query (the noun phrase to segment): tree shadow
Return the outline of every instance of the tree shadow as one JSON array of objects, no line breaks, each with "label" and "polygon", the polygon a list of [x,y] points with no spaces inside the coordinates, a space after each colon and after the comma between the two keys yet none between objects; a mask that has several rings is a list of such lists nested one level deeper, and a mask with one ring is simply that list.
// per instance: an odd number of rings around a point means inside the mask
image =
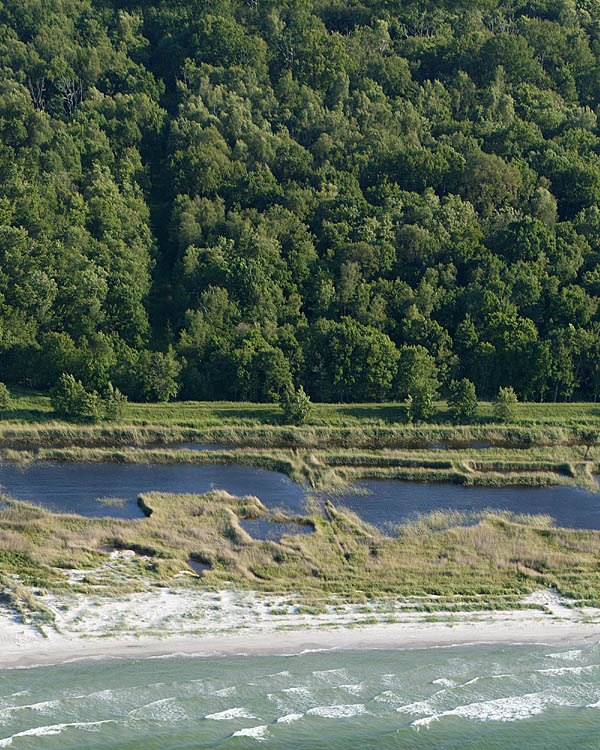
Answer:
[{"label": "tree shadow", "polygon": [[210,410],[215,417],[227,422],[234,421],[237,423],[243,423],[248,421],[257,422],[267,425],[280,423],[281,417],[281,410],[276,404],[271,408],[250,408],[243,406],[223,409],[217,408]]},{"label": "tree shadow", "polygon": [[333,413],[336,416],[341,416],[350,417],[359,421],[367,419],[383,421],[390,424],[402,423],[406,423],[406,406],[397,404],[365,406],[348,404],[349,405],[337,405]]},{"label": "tree shadow", "polygon": [[59,419],[55,412],[39,409],[10,408],[0,412],[0,420],[5,421],[39,422]]}]

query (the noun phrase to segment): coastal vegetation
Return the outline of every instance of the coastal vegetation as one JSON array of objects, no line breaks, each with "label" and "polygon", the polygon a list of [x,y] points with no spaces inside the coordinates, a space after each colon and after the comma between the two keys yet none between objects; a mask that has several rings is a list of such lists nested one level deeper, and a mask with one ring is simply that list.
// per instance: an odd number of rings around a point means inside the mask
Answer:
[{"label": "coastal vegetation", "polygon": [[[397,528],[395,535],[384,535],[349,511],[326,504],[323,513],[309,507],[305,516],[290,517],[279,511],[268,511],[256,497],[234,497],[219,490],[201,496],[148,493],[138,499],[147,517],[130,521],[55,514],[38,507],[5,498],[0,518],[2,576],[0,585],[4,598],[19,609],[25,618],[41,627],[53,621],[40,596],[50,591],[113,596],[167,586],[250,589],[263,592],[298,595],[306,611],[318,612],[325,603],[349,601],[362,602],[402,598],[413,611],[454,611],[522,608],[525,595],[541,588],[551,588],[573,600],[573,606],[600,606],[600,578],[597,561],[600,550],[600,532],[556,529],[549,518],[490,511],[474,514],[437,512]],[[278,542],[255,540],[243,527],[244,518],[306,524],[312,533],[297,535],[292,530]],[[128,565],[112,563],[110,555],[113,549],[132,550]],[[202,572],[194,577],[189,567],[190,561],[201,564]],[[74,571],[80,573],[77,582],[68,582]]]},{"label": "coastal vegetation", "polygon": [[318,489],[333,489],[361,479],[387,479],[444,482],[468,485],[503,486],[534,486],[567,485],[580,486],[592,492],[599,491],[594,474],[600,471],[600,452],[595,451],[592,458],[583,446],[568,447],[560,446],[554,449],[486,450],[484,455],[476,449],[420,450],[406,450],[380,449],[371,451],[354,448],[337,450],[264,448],[235,448],[207,451],[161,448],[94,448],[78,447],[50,448],[40,447],[30,450],[0,449],[0,459],[27,463],[36,460],[153,464],[243,465],[284,473],[296,482]]},{"label": "coastal vegetation", "polygon": [[[126,520],[54,514],[42,508],[5,497],[0,514],[0,586],[6,603],[43,631],[53,619],[44,602],[44,592],[78,592],[109,597],[166,586],[231,587],[298,596],[306,612],[320,612],[326,602],[398,599],[418,611],[457,611],[522,607],[526,594],[546,586],[572,598],[576,605],[600,603],[600,580],[596,580],[600,532],[555,528],[550,518],[518,516],[492,510],[477,514],[440,512],[382,533],[343,508],[309,503],[301,517],[265,508],[257,498],[235,498],[220,491],[201,496],[148,493],[138,500],[147,518]],[[307,487],[334,491],[362,478],[438,481],[494,486],[567,484],[597,491],[595,475],[600,469],[600,410],[593,404],[512,404],[511,422],[495,421],[492,402],[479,402],[468,424],[458,424],[446,402],[434,402],[438,423],[410,422],[406,415],[406,403],[360,404],[311,404],[303,425],[287,424],[280,405],[213,402],[178,402],[166,405],[122,402],[121,420],[87,424],[58,418],[47,395],[12,388],[11,403],[0,424],[0,461],[26,462],[40,460],[94,462],[237,464],[279,471]],[[279,542],[254,539],[241,522],[258,518],[291,525]],[[133,550],[127,563],[112,565],[109,550]],[[192,450],[178,443],[213,442],[212,451]],[[457,404],[470,403],[471,388],[457,389]],[[74,584],[67,581],[71,569],[85,572]],[[196,578],[188,567],[192,563],[204,571]],[[107,505],[119,505],[118,497],[100,500]],[[298,522],[312,532],[295,534]]]},{"label": "coastal vegetation", "polygon": [[[455,425],[448,402],[443,400],[433,400],[433,415],[428,422],[416,420],[411,425],[407,413],[407,401],[351,403],[324,403],[312,402],[301,429],[324,428],[384,428],[435,434],[437,430],[456,430],[457,436],[463,431],[471,429],[475,432],[514,429],[558,428],[562,426],[568,431],[578,428],[593,430],[600,425],[600,403],[570,402],[518,402],[509,391],[502,390],[505,398],[508,394],[510,411],[500,414],[494,412],[498,399],[491,401],[478,400],[476,410],[465,425]],[[221,427],[271,427],[284,425],[284,414],[279,402],[184,401],[152,403],[131,402],[121,398],[120,416],[113,426],[100,419],[99,430],[130,426],[144,427],[155,426],[198,430]],[[8,402],[0,414],[0,429],[39,427],[51,424],[69,427],[75,432],[81,427],[85,432],[85,420],[63,417],[56,412],[48,393],[20,387],[12,387],[8,392]]]},{"label": "coastal vegetation", "polygon": [[[407,414],[407,404],[312,404],[301,388],[288,394],[281,405],[210,402],[178,402],[167,405],[131,403],[113,392],[112,399],[117,402],[120,418],[96,424],[57,419],[56,398],[14,389],[10,407],[0,422],[0,458],[7,460],[48,460],[158,463],[239,464],[283,472],[295,481],[319,488],[329,488],[364,478],[409,479],[420,481],[447,481],[469,485],[529,485],[572,484],[597,492],[596,474],[600,466],[600,409],[593,404],[518,404],[508,391],[509,409],[498,416],[498,403],[477,403],[468,380],[453,383],[453,400],[432,403],[438,423],[413,422]],[[72,377],[64,377],[68,395],[86,402],[86,397]],[[192,450],[194,442],[212,444],[212,451]]]}]

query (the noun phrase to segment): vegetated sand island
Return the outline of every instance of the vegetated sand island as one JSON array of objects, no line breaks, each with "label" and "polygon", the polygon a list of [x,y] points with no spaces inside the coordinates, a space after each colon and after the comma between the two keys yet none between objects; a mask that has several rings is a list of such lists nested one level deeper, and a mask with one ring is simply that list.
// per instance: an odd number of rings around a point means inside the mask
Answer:
[{"label": "vegetated sand island", "polygon": [[[409,648],[479,642],[578,642],[600,639],[600,531],[556,527],[551,517],[490,510],[468,513],[438,511],[399,526],[388,535],[345,508],[326,501],[309,503],[300,515],[267,507],[255,496],[237,497],[218,489],[204,494],[143,493],[137,498],[143,518],[92,518],[57,513],[5,496],[0,514],[0,666],[21,666],[90,657],[140,657],[172,654],[291,653],[312,649]],[[41,459],[102,462],[243,464],[280,471],[308,486],[334,488],[362,477],[418,479],[499,486],[569,484],[597,491],[598,456],[593,426],[577,420],[572,424],[451,427],[447,425],[361,425],[300,428],[250,424],[241,429],[169,426],[81,426],[64,424],[6,425],[0,431],[1,459],[29,462]],[[175,450],[178,439],[226,442],[222,452]],[[249,521],[278,525],[278,539],[261,540],[248,533]],[[484,432],[498,442],[482,452],[469,443]],[[426,445],[434,436],[450,441],[445,450]]]}]

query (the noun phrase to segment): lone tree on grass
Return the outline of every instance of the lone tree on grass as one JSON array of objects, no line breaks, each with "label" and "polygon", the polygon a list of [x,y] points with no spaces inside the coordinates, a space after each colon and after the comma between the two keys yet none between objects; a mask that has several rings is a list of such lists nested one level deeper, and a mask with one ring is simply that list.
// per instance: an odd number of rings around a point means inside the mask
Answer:
[{"label": "lone tree on grass", "polygon": [[104,415],[106,420],[111,421],[118,421],[123,417],[124,409],[128,399],[126,395],[122,394],[120,390],[116,388],[109,381],[104,398]]},{"label": "lone tree on grass", "polygon": [[493,404],[493,416],[496,421],[505,422],[509,422],[514,420],[516,411],[515,407],[518,401],[517,396],[511,385],[507,387],[500,387]]},{"label": "lone tree on grass", "polygon": [[409,422],[416,420],[428,420],[435,412],[435,406],[434,402],[437,397],[439,388],[438,369],[434,359],[423,346],[403,346],[400,350],[400,355],[398,363],[398,394],[407,398],[407,418]]},{"label": "lone tree on grass", "polygon": [[476,414],[478,405],[474,383],[465,378],[459,381],[453,380],[450,385],[450,391],[448,403],[453,423],[467,423],[473,420]]},{"label": "lone tree on grass", "polygon": [[297,390],[290,384],[283,392],[280,397],[280,405],[283,411],[284,420],[286,424],[290,424],[301,425],[305,423],[312,409],[312,405],[309,397],[305,392],[302,385]]}]

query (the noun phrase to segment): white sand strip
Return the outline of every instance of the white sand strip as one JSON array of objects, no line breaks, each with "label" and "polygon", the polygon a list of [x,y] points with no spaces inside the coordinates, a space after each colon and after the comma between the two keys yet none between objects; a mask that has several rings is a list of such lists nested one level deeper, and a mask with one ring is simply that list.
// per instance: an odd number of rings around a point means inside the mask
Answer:
[{"label": "white sand strip", "polygon": [[0,667],[22,667],[89,658],[144,658],[171,655],[291,654],[319,649],[388,649],[419,648],[477,643],[548,643],[564,645],[600,641],[600,610],[569,608],[552,592],[537,592],[526,600],[546,606],[548,611],[526,610],[494,612],[438,613],[433,616],[403,610],[403,603],[396,603],[391,622],[389,601],[384,613],[374,605],[371,615],[358,605],[337,606],[320,615],[297,614],[289,599],[267,599],[251,592],[215,592],[180,589],[137,594],[115,600],[81,596],[47,597],[44,602],[56,612],[59,632],[46,627],[48,638],[43,638],[34,627],[20,623],[14,613],[0,609]]}]

